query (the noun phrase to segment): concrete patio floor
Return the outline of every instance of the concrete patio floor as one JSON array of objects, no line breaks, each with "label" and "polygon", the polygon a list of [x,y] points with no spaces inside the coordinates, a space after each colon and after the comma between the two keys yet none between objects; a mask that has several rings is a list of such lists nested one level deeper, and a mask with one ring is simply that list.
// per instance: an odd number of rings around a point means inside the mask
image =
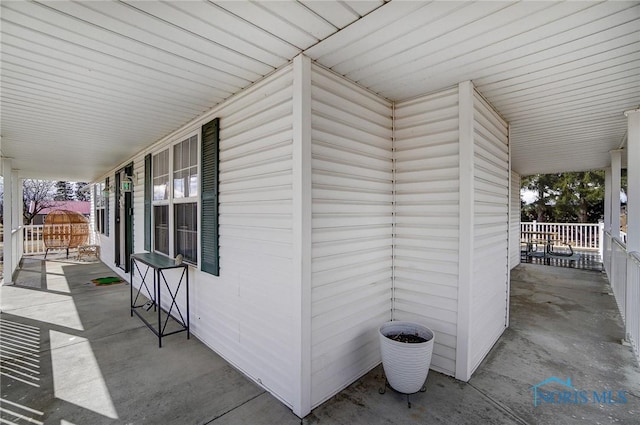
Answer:
[{"label": "concrete patio floor", "polygon": [[[89,284],[92,278],[114,275],[103,263],[82,263],[58,258],[45,262],[35,258],[26,258],[14,284],[0,287],[0,348],[2,352],[0,422],[62,425],[79,424],[412,424],[572,424],[595,423],[640,424],[640,370],[629,347],[620,344],[624,329],[603,273],[522,263],[512,273],[510,325],[468,384],[433,371],[428,375],[426,392],[412,396],[412,409],[407,408],[406,398],[390,390],[381,396],[378,392],[384,381],[380,366],[313,411],[302,421],[270,394],[252,382],[192,336],[188,341],[183,333],[167,337],[159,350],[156,337],[136,318],[129,315],[129,286],[122,284],[100,287]],[[532,386],[551,377],[570,380],[576,391],[584,391],[590,402],[575,404],[533,404]],[[610,390],[615,404],[591,399],[593,390],[600,394]],[[563,387],[553,383],[544,390],[564,391]]]}]

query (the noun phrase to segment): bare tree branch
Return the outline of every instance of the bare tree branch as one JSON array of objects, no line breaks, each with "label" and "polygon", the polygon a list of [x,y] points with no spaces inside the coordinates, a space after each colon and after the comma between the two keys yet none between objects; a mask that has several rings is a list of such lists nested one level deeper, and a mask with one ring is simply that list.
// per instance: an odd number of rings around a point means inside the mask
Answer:
[{"label": "bare tree branch", "polygon": [[54,205],[54,198],[56,183],[55,181],[38,180],[30,179],[25,179],[23,182],[23,214],[24,224],[30,224],[35,216],[41,211]]}]

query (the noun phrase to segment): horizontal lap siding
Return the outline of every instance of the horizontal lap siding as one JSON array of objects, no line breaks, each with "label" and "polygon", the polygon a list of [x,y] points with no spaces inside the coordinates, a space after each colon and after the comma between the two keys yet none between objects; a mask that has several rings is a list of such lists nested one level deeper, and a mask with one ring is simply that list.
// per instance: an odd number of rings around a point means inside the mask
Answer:
[{"label": "horizontal lap siding", "polygon": [[510,212],[510,237],[509,241],[510,245],[509,251],[510,255],[510,269],[512,269],[520,263],[520,224],[520,175],[512,171],[511,174],[511,189]]},{"label": "horizontal lap siding", "polygon": [[[300,373],[290,367],[295,361],[293,314],[301,300],[293,300],[292,251],[292,70],[289,66],[226,102],[199,122],[181,130],[172,137],[156,144],[150,152],[155,153],[216,117],[220,117],[219,167],[220,277],[190,268],[191,329],[195,336],[249,376],[260,383],[290,407],[294,398],[293,392]],[[144,199],[143,192],[144,159],[142,155],[135,159],[134,167],[139,179],[134,195],[134,232],[136,253],[143,250]],[[184,313],[184,300],[180,299],[180,307]]]},{"label": "horizontal lap siding", "polygon": [[506,325],[508,270],[509,263],[508,252],[509,218],[510,211],[509,198],[509,182],[510,178],[507,125],[481,96],[475,91],[474,102],[474,264],[471,292],[471,306],[470,359],[472,371],[476,368],[504,330]]},{"label": "horizontal lap siding", "polygon": [[[295,348],[290,345],[294,339],[292,317],[300,301],[291,298],[294,283],[292,273],[292,76],[291,67],[287,67],[220,106],[213,115],[181,130],[172,137],[156,144],[151,152],[155,153],[216,117],[220,118],[219,210],[220,218],[220,276],[216,277],[190,267],[190,291],[191,327],[193,334],[232,364],[263,385],[274,395],[290,406],[295,397],[293,393],[298,372],[293,369]],[[141,177],[134,195],[134,228],[136,253],[143,250],[144,201]],[[137,175],[144,176],[144,156],[139,156],[134,165]],[[184,299],[179,300],[183,312]]]},{"label": "horizontal lap siding", "polygon": [[459,215],[459,169],[458,94],[455,88],[417,99],[397,104],[395,109],[394,150],[396,174],[396,197],[394,311],[394,320],[409,320],[424,324],[433,329],[436,335],[434,350],[432,358],[432,368],[451,375],[455,374],[458,274]]},{"label": "horizontal lap siding", "polygon": [[312,405],[316,406],[374,367],[380,360],[376,328],[391,317],[392,235],[393,197],[392,140],[392,109],[389,103],[319,67],[312,67],[312,311]]},{"label": "horizontal lap siding", "polygon": [[295,398],[291,392],[298,374],[290,368],[294,356],[292,316],[299,299],[293,301],[292,250],[292,74],[289,68],[269,78],[249,94],[231,102],[220,112],[219,173],[219,198],[220,280],[201,272],[202,283],[197,288],[196,298],[203,300],[198,310],[199,324],[204,324],[202,331],[208,343],[223,355],[286,402]]}]

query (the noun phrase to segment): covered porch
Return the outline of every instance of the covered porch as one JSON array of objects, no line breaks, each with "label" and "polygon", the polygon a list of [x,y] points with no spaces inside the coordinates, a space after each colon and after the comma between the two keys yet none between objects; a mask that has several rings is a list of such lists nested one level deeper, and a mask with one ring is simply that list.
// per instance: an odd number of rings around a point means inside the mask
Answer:
[{"label": "covered porch", "polygon": [[[182,333],[167,338],[162,349],[158,349],[155,336],[136,318],[128,315],[129,287],[125,284],[97,287],[89,280],[112,273],[103,263],[80,263],[62,258],[46,261],[36,258],[24,258],[13,285],[1,286],[2,403],[0,417],[7,423],[60,424],[239,424],[299,424],[301,419],[196,339],[187,340]],[[431,370],[427,382],[427,392],[412,396],[412,408],[408,410],[405,398],[391,391],[381,395],[378,391],[384,383],[380,366],[374,369],[305,417],[303,424],[395,424],[440,422],[462,424],[488,423],[499,424],[582,424],[587,419],[592,423],[634,424],[640,411],[640,369],[634,363],[632,351],[620,344],[625,332],[611,290],[602,273],[590,271],[526,264],[514,268],[511,278],[510,325],[467,384]],[[571,380],[574,391],[584,391],[590,402],[581,402],[572,395],[570,400],[534,405],[532,386],[553,376]],[[593,401],[593,393],[613,392],[612,398]],[[564,391],[564,387],[552,384],[546,391]]]},{"label": "covered porch", "polygon": [[[625,324],[623,337],[639,355],[640,332],[638,253],[640,246],[640,78],[638,72],[640,5],[636,2],[292,2],[2,2],[2,153],[5,285],[16,280],[24,256],[21,183],[24,178],[91,181],[92,221],[98,230],[102,261],[117,275],[127,277],[131,254],[153,252],[167,259],[183,258],[190,280],[192,334],[302,418],[380,364],[376,329],[387,320],[412,320],[436,331],[432,369],[467,383],[510,324],[510,270],[519,263],[519,188],[521,175],[604,169],[607,177],[604,222],[604,265]],[[628,232],[625,244],[619,238],[621,169],[628,169]]]}]

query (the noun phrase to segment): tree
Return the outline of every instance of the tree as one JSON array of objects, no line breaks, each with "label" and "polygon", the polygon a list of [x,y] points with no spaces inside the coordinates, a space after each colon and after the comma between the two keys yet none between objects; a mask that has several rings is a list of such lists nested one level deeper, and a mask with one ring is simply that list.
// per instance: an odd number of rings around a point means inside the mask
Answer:
[{"label": "tree", "polygon": [[537,194],[537,200],[531,204],[522,206],[521,215],[522,222],[536,220],[542,222],[578,222],[582,223],[598,221],[603,215],[604,207],[604,171],[590,171],[527,176],[522,178],[522,188],[533,191]]},{"label": "tree", "polygon": [[530,176],[523,176],[521,182],[521,188],[536,192],[537,198],[530,206],[526,206],[522,211],[522,221],[528,221],[535,220],[541,222],[548,221],[552,221],[555,192],[554,190],[561,175],[559,174],[539,174]]},{"label": "tree", "polygon": [[53,206],[54,197],[56,185],[55,181],[38,180],[30,179],[25,179],[23,182],[23,214],[24,224],[30,224],[35,216],[44,209]]},{"label": "tree", "polygon": [[75,184],[75,188],[74,195],[76,200],[81,201],[90,201],[91,197],[90,190],[89,192],[87,185],[89,185],[85,182],[76,182]]},{"label": "tree", "polygon": [[589,172],[579,172],[563,173],[561,178],[558,182],[555,212],[556,219],[553,221],[564,222],[576,222],[581,223],[592,222],[596,222],[603,216],[604,210],[604,172],[600,171],[591,171]]},{"label": "tree", "polygon": [[63,181],[58,181],[55,183],[56,187],[56,193],[54,197],[55,201],[65,201],[74,200],[74,189],[71,183]]}]

